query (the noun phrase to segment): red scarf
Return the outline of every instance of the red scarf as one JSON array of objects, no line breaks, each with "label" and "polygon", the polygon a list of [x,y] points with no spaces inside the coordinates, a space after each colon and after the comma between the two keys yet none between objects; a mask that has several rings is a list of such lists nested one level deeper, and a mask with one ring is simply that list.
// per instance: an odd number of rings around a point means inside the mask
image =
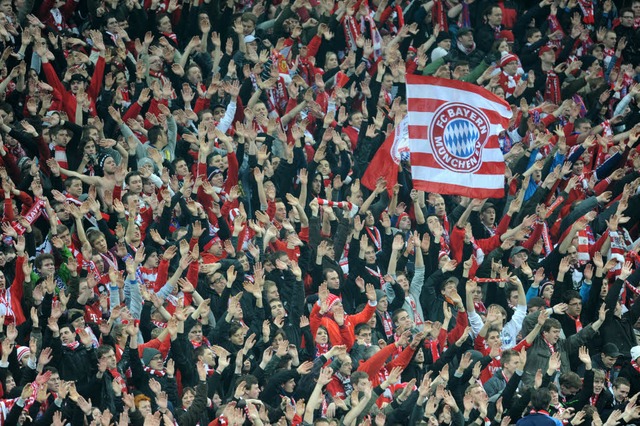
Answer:
[{"label": "red scarf", "polygon": [[125,393],[127,392],[127,387],[126,382],[116,368],[108,370],[110,373],[121,387],[122,392]]},{"label": "red scarf", "polygon": [[547,72],[546,86],[545,90],[544,99],[558,105],[561,103],[561,96],[560,79],[553,69]]},{"label": "red scarf", "polygon": [[285,115],[287,105],[289,100],[288,93],[283,77],[279,77],[277,82],[275,88],[267,90],[267,98],[268,102],[269,112],[275,111],[281,116]]},{"label": "red scarf", "polygon": [[54,145],[54,157],[55,159],[59,164],[62,168],[67,169],[69,168],[67,155],[66,152],[66,147],[61,146],[57,145]]},{"label": "red scarf", "polygon": [[411,308],[413,314],[414,320],[414,324],[418,327],[422,325],[423,321],[421,315],[418,311],[417,306],[412,296],[408,296],[406,299],[408,302]]},{"label": "red scarf", "polygon": [[579,317],[572,317],[571,315],[567,314],[567,316],[575,322],[576,332],[577,332],[581,331],[583,327]]},{"label": "red scarf", "polygon": [[316,358],[325,354],[329,351],[329,345],[327,344],[316,344]]},{"label": "red scarf", "polygon": [[80,345],[80,342],[76,341],[72,341],[74,342],[67,344],[63,344],[63,346],[74,351],[78,349]]},{"label": "red scarf", "polygon": [[440,358],[438,346],[438,341],[436,340],[432,340],[427,342],[430,348],[431,352],[432,359],[432,363],[434,363]]},{"label": "red scarf", "polygon": [[206,337],[203,337],[202,341],[200,342],[193,340],[190,341],[193,346],[194,350],[195,349],[203,345],[207,346],[205,347],[209,347],[211,346],[210,343]]},{"label": "red scarf", "polygon": [[386,337],[389,338],[393,335],[393,322],[389,313],[385,311],[380,313],[383,326]]},{"label": "red scarf", "polygon": [[382,248],[382,241],[380,231],[375,227],[365,227],[365,229],[369,237],[373,243],[376,249],[376,252],[380,252]]},{"label": "red scarf", "polygon": [[550,40],[548,43],[560,49],[561,45],[561,40],[563,39],[565,34],[561,25],[559,21],[555,15],[548,15],[547,20],[549,27],[549,32],[552,33],[558,31],[560,31],[563,37],[559,40]]},{"label": "red scarf", "polygon": [[149,367],[145,366],[144,369],[145,372],[151,375],[155,375],[157,377],[164,377],[166,374],[167,373],[163,370],[155,370]]},{"label": "red scarf", "polygon": [[11,295],[9,291],[5,289],[5,290],[0,291],[0,312],[4,317],[4,324],[7,325],[15,321],[15,315],[12,309],[11,304]]},{"label": "red scarf", "polygon": [[578,0],[578,4],[584,16],[583,18],[583,22],[588,25],[593,25],[595,22],[594,17],[594,13],[593,4],[592,0]]},{"label": "red scarf", "polygon": [[448,31],[448,22],[447,15],[442,4],[442,0],[434,0],[433,4],[432,13],[432,22],[433,26],[438,25],[440,26],[441,31]]},{"label": "red scarf", "polygon": [[348,16],[344,18],[343,25],[344,30],[345,34],[345,39],[347,47],[349,51],[356,51],[357,49],[356,40],[360,32],[358,28],[356,20],[353,16]]},{"label": "red scarf", "polygon": [[543,340],[547,345],[552,355],[555,354],[556,350],[553,344],[552,344],[543,337],[542,338]]},{"label": "red scarf", "polygon": [[373,276],[377,277],[380,281],[380,288],[381,290],[384,286],[385,282],[383,277],[378,267],[376,265],[376,270],[373,269],[368,266],[365,266],[365,269]]}]

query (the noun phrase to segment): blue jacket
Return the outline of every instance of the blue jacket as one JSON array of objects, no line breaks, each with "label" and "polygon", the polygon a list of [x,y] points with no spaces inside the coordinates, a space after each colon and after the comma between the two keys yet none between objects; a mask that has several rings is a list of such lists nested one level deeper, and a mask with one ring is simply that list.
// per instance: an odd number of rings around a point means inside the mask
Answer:
[{"label": "blue jacket", "polygon": [[549,416],[550,415],[539,413],[534,413],[525,416],[516,422],[517,426],[562,426],[562,422],[559,420]]}]

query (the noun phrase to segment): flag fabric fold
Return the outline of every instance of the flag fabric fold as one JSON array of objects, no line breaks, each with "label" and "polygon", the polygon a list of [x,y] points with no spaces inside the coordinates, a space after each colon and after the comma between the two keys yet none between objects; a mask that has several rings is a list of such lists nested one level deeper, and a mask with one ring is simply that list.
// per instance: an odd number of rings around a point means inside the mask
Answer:
[{"label": "flag fabric fold", "polygon": [[504,181],[505,165],[498,138],[499,133],[507,129],[512,113],[508,103],[481,87],[458,81],[425,76],[407,75],[408,125],[408,142],[411,160],[413,184],[415,189],[442,194],[459,195],[475,198],[499,198],[504,196]]},{"label": "flag fabric fold", "polygon": [[361,181],[364,186],[371,190],[375,189],[378,178],[382,178],[386,179],[388,192],[391,194],[393,188],[397,183],[400,161],[409,159],[408,132],[408,117],[405,117],[387,137],[374,156],[364,174]]}]

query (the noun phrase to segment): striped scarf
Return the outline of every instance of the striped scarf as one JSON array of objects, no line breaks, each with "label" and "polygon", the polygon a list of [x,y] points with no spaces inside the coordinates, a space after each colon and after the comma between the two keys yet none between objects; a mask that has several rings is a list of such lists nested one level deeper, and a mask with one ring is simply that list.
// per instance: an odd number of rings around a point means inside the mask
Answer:
[{"label": "striped scarf", "polygon": [[590,261],[590,248],[594,245],[595,241],[592,229],[589,224],[584,230],[578,232],[578,249],[577,247],[578,255],[578,259],[582,265]]},{"label": "striped scarf", "polygon": [[162,370],[156,370],[146,366],[144,367],[144,371],[150,375],[152,375],[158,377],[163,377],[166,375],[166,371]]},{"label": "striped scarf", "polygon": [[61,167],[65,169],[68,169],[69,165],[68,164],[68,160],[66,152],[66,147],[56,145],[55,144],[53,148],[54,152],[54,157]]}]

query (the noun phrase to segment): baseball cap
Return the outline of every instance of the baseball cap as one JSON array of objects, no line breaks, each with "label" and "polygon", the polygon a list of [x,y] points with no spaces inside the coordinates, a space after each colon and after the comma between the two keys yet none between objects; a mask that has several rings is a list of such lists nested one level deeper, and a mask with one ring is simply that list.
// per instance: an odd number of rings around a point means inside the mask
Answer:
[{"label": "baseball cap", "polygon": [[483,206],[482,205],[481,212],[484,212],[489,209],[494,209],[495,211],[495,206],[494,204],[490,202],[486,202]]},{"label": "baseball cap", "polygon": [[529,250],[521,246],[515,246],[511,251],[511,256],[515,256],[517,254],[521,252],[525,252],[528,254],[529,254]]},{"label": "baseball cap", "polygon": [[603,345],[601,352],[605,354],[607,356],[615,358],[619,357],[621,354],[616,344],[612,343],[607,343]]},{"label": "baseball cap", "polygon": [[539,52],[539,56],[540,56],[545,53],[551,51],[555,53],[555,48],[551,46],[547,45],[546,45],[542,47],[541,47]]}]

